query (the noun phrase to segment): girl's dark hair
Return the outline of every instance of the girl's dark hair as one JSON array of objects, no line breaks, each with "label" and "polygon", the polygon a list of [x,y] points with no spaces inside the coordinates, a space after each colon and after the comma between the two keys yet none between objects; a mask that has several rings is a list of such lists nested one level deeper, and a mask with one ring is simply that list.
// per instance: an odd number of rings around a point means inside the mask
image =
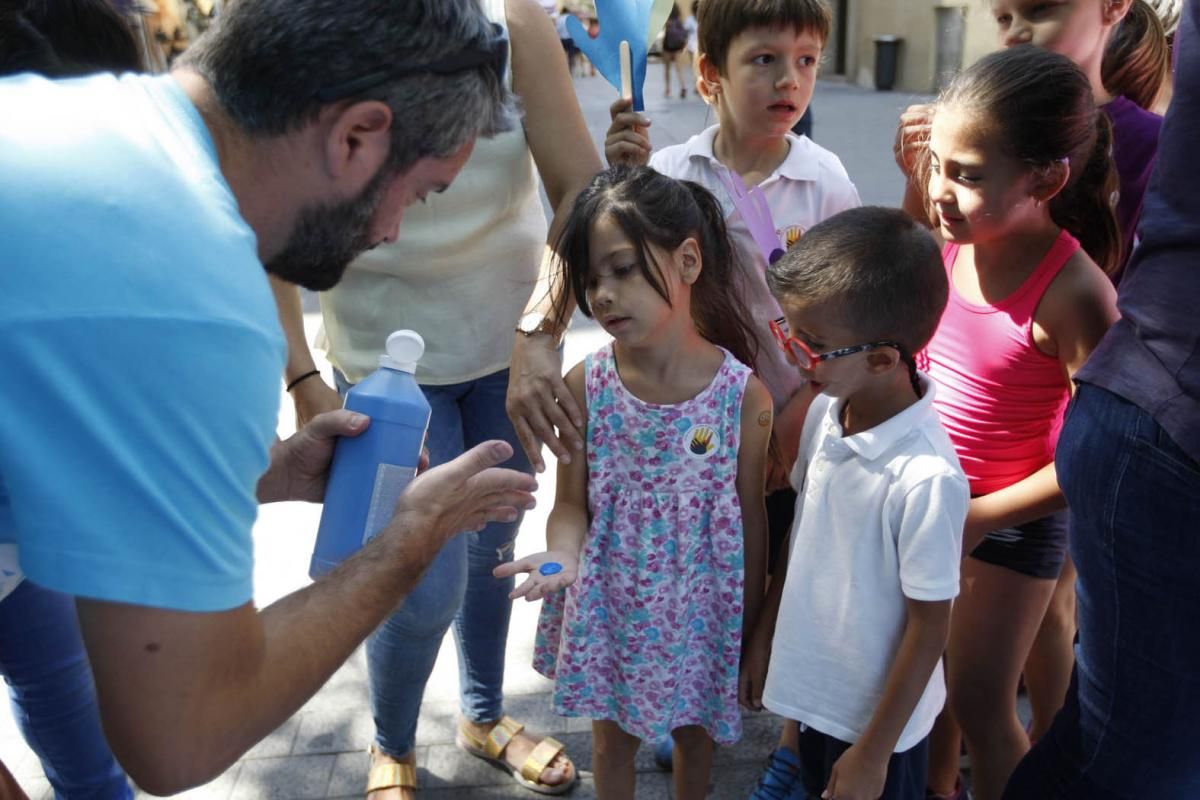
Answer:
[{"label": "girl's dark hair", "polygon": [[31,71],[53,77],[64,77],[105,71],[118,72],[142,70],[142,59],[133,28],[108,0],[25,0],[7,6],[0,14],[0,75]]},{"label": "girl's dark hair", "polygon": [[[1095,106],[1091,85],[1082,71],[1067,57],[1030,45],[1022,45],[989,54],[955,77],[938,101],[938,107],[951,107],[975,114],[978,122],[990,125],[1003,152],[1037,170],[1065,161],[1071,171],[1065,188],[1048,203],[1053,222],[1072,233],[1092,259],[1110,275],[1119,267],[1122,251],[1121,236],[1114,209],[1118,180],[1111,158],[1112,131],[1107,115]],[[921,172],[928,175],[928,153]]]},{"label": "girl's dark hair", "polygon": [[[703,266],[691,294],[691,315],[701,336],[729,351],[736,359],[753,368],[758,357],[758,340],[749,325],[751,317],[741,295],[736,257],[730,245],[721,207],[709,191],[697,183],[669,178],[647,167],[616,166],[598,173],[577,197],[573,209],[557,240],[555,248],[564,266],[559,279],[568,285],[584,315],[593,316],[586,297],[590,268],[590,240],[593,222],[609,214],[635,248],[638,266],[647,281],[664,300],[670,302],[661,265],[654,260],[649,244],[669,252],[691,237],[698,243]],[[555,312],[558,323],[564,323],[567,315],[567,292],[560,285]]]},{"label": "girl's dark hair", "polygon": [[1170,48],[1162,22],[1155,10],[1144,0],[1133,0],[1129,10],[1108,41],[1102,61],[1102,81],[1106,91],[1115,96],[1123,96],[1150,111],[1168,72],[1170,63]]}]

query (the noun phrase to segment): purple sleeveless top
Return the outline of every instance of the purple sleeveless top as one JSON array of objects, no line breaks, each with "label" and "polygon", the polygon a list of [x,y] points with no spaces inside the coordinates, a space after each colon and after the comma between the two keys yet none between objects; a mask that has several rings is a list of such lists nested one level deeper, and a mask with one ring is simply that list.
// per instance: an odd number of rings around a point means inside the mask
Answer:
[{"label": "purple sleeveless top", "polygon": [[1114,283],[1118,283],[1133,247],[1137,227],[1142,211],[1145,194],[1154,165],[1162,119],[1159,115],[1143,109],[1127,98],[1118,96],[1102,107],[1110,120],[1113,132],[1113,159],[1119,178],[1119,196],[1116,212],[1124,249],[1119,270],[1113,277]]}]

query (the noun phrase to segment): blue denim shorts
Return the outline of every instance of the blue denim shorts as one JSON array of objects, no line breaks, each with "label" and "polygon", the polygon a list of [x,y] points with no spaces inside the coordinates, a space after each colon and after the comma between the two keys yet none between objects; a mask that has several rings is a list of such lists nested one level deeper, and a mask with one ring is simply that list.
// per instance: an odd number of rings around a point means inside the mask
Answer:
[{"label": "blue denim shorts", "polygon": [[1000,529],[987,533],[982,541],[969,555],[984,562],[1007,568],[1034,578],[1057,580],[1065,562],[1068,545],[1068,512],[1063,510],[1015,527]]}]

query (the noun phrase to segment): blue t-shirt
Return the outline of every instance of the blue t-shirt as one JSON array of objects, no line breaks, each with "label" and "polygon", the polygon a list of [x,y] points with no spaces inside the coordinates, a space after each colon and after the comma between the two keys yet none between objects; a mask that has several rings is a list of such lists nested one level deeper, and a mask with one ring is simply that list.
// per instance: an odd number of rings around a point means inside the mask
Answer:
[{"label": "blue t-shirt", "polygon": [[256,513],[256,483],[266,467],[276,424],[285,344],[254,234],[241,217],[232,192],[219,171],[215,147],[201,118],[177,83],[169,76],[105,76],[54,82],[26,75],[0,81],[0,370],[0,543],[16,542],[21,569],[38,584],[73,595],[183,610],[206,611],[234,608],[252,598],[252,526]]}]

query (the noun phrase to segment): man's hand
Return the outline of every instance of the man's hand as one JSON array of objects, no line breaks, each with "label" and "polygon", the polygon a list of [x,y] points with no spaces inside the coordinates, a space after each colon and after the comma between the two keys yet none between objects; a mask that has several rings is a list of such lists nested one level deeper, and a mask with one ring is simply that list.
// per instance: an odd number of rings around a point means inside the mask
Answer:
[{"label": "man's hand", "polygon": [[[493,571],[496,578],[505,578],[521,573],[528,573],[527,579],[509,595],[510,600],[524,597],[528,602],[538,600],[549,594],[562,590],[574,583],[578,573],[578,556],[564,551],[546,551],[497,566]],[[557,562],[561,567],[560,571],[550,575],[542,575],[539,569],[542,565],[549,562]]]},{"label": "man's hand", "polygon": [[850,747],[833,765],[829,784],[821,796],[823,800],[877,800],[882,795],[887,775],[888,757],[881,759],[871,757],[857,744]]},{"label": "man's hand", "polygon": [[258,481],[257,496],[262,503],[290,500],[323,502],[328,472],[337,439],[342,436],[357,436],[367,428],[370,419],[362,414],[339,409],[318,416],[286,440],[276,442],[271,449],[271,461],[267,470]]},{"label": "man's hand", "polygon": [[518,334],[514,343],[506,401],[506,410],[528,459],[539,474],[546,469],[541,454],[542,444],[547,445],[555,456],[569,464],[573,454],[582,451],[584,420],[578,405],[562,378],[562,357],[551,336],[539,334],[528,336]]},{"label": "man's hand", "polygon": [[291,391],[295,412],[296,429],[300,430],[320,414],[342,408],[343,404],[342,399],[337,390],[329,386],[318,375],[298,383]]},{"label": "man's hand", "polygon": [[632,166],[643,166],[648,163],[651,147],[646,131],[651,122],[648,118],[632,110],[633,101],[630,97],[616,100],[610,107],[610,114],[612,121],[605,140],[605,157],[610,166],[621,164]]},{"label": "man's hand", "polygon": [[390,531],[400,531],[406,542],[417,545],[417,549],[430,560],[449,538],[463,531],[478,531],[491,522],[511,522],[516,520],[520,511],[533,508],[535,504],[533,493],[537,487],[536,480],[523,472],[495,467],[512,457],[512,447],[504,441],[494,440],[480,444],[451,461],[429,470],[415,478],[399,498],[392,520],[379,537],[387,537]]}]

